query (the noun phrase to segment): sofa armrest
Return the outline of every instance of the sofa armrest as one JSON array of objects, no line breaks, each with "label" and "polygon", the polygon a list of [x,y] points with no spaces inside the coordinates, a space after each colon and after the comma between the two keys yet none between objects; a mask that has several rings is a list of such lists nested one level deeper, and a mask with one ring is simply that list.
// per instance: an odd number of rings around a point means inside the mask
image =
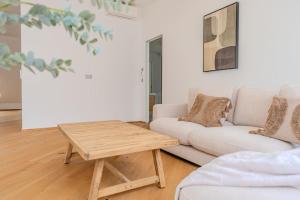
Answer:
[{"label": "sofa armrest", "polygon": [[179,117],[188,113],[188,105],[186,104],[155,104],[153,108],[153,120],[155,120],[159,118],[170,117],[174,118]]}]

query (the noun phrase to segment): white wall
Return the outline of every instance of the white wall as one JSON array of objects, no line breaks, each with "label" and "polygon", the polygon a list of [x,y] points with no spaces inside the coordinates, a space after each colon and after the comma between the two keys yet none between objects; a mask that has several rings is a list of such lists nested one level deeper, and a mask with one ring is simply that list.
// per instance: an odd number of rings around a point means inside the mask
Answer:
[{"label": "white wall", "polygon": [[[201,87],[207,92],[223,95],[228,95],[232,88],[243,85],[266,87],[277,87],[283,84],[300,84],[299,74],[300,70],[298,59],[300,38],[299,17],[300,0],[240,0],[240,32],[239,69],[206,73],[202,73],[202,18],[206,14],[234,2],[230,0],[155,0],[152,4],[148,4],[142,9],[143,20],[131,21],[107,16],[89,5],[89,1],[82,5],[72,0],[75,9],[79,10],[88,8],[97,13],[97,20],[114,30],[114,40],[110,42],[101,42],[103,51],[99,56],[95,57],[87,54],[84,48],[74,42],[62,28],[46,28],[42,31],[22,28],[22,51],[34,50],[38,56],[50,59],[54,57],[72,58],[75,74],[65,73],[55,80],[47,73],[33,75],[24,68],[22,78],[23,118],[23,128],[50,127],[59,123],[113,119],[130,120],[144,120],[146,108],[145,83],[141,83],[141,68],[145,66],[145,41],[161,34],[164,36],[163,53],[163,103],[179,103],[186,102],[189,88]],[[62,7],[66,1],[36,0],[40,3],[46,3],[54,7]],[[93,74],[93,80],[84,79],[84,74]],[[23,12],[27,8],[23,7]]]},{"label": "white wall", "polygon": [[[21,81],[19,72],[19,68],[15,68],[9,71],[0,68],[0,110],[5,109],[20,108],[21,102]],[[0,34],[0,43],[4,43],[8,45],[10,47],[11,51],[20,51],[21,47],[21,30],[20,25],[8,25],[7,29],[5,34]],[[20,11],[20,7],[13,7],[8,11],[11,13],[19,13]]]},{"label": "white wall", "polygon": [[[32,50],[36,53],[36,56],[45,58],[49,60],[53,57],[58,58],[73,58],[73,67],[77,73],[62,73],[58,79],[53,79],[49,73],[39,73],[34,75],[24,68],[22,74],[23,120],[23,129],[31,128],[56,126],[58,123],[88,121],[113,119],[130,120],[138,120],[143,117],[139,108],[143,107],[143,96],[140,95],[142,89],[144,88],[140,81],[141,53],[143,49],[141,39],[141,25],[139,20],[131,21],[113,17],[107,16],[102,12],[89,5],[90,1],[84,1],[87,3],[82,4],[76,3],[79,1],[72,1],[73,8],[77,10],[89,9],[97,14],[97,20],[103,25],[113,30],[114,34],[114,41],[101,42],[102,52],[99,56],[93,56],[86,53],[86,49],[70,38],[63,28],[46,28],[42,31],[22,27],[22,50],[25,52]],[[39,0],[35,1],[46,4],[53,7],[64,7],[67,1]],[[87,80],[84,78],[85,74],[93,74],[93,80]],[[25,12],[26,8],[24,5],[21,12]]]},{"label": "white wall", "polygon": [[231,0],[159,0],[150,5],[146,6],[143,10],[144,41],[163,33],[164,41],[163,48],[163,103],[181,103],[187,101],[187,97],[188,89],[199,87],[205,91],[213,94],[224,95],[228,95],[233,88],[244,85],[262,87],[278,87],[284,84],[295,84],[300,85],[300,65],[299,60],[300,28],[299,24],[300,14],[299,10],[300,6],[300,0],[240,0],[240,22],[239,69],[205,73],[202,72],[202,54],[203,16],[211,12],[235,2]]}]

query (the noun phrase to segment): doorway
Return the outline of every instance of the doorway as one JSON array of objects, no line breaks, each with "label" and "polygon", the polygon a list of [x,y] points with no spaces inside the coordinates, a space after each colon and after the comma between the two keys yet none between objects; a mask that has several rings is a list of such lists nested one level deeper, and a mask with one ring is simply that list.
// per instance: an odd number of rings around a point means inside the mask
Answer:
[{"label": "doorway", "polygon": [[148,84],[148,92],[147,97],[149,102],[148,113],[147,111],[148,115],[149,122],[151,122],[153,118],[153,106],[156,104],[161,104],[162,102],[162,56],[163,38],[164,37],[160,36],[148,41]]}]

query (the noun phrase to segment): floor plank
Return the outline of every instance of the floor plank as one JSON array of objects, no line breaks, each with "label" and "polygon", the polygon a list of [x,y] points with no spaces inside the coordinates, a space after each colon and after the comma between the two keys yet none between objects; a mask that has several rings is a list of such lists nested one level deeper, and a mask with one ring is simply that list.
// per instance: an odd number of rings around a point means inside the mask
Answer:
[{"label": "floor plank", "polygon": [[0,123],[5,122],[16,121],[21,120],[22,111],[20,110],[0,110]]},{"label": "floor plank", "polygon": [[[0,124],[0,200],[14,200],[18,199],[27,200],[86,200],[88,196],[94,164],[93,160],[89,162],[83,161],[78,155],[74,157],[69,165],[64,165],[64,154],[67,142],[60,132],[56,128],[25,131],[20,132],[20,122],[6,122]],[[154,185],[142,188],[112,196],[104,199],[115,200],[172,200],[173,198],[176,186],[181,180],[197,167],[182,160],[162,152],[162,158],[165,171],[166,181],[167,188],[161,189]],[[121,156],[110,160],[113,164],[125,174],[128,178],[132,180],[154,175],[155,173],[151,152],[143,152],[143,153]],[[110,173],[108,170],[104,169],[103,180],[101,187],[105,187],[123,182],[119,178]]]}]

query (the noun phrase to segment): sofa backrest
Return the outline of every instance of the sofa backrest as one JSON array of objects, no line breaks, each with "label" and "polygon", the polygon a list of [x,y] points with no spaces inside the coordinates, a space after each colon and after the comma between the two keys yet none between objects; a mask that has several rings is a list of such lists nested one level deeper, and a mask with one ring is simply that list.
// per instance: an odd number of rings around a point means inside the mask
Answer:
[{"label": "sofa backrest", "polygon": [[300,86],[290,86],[286,85],[282,87],[281,88],[279,94],[279,96],[287,98],[300,98]]},{"label": "sofa backrest", "polygon": [[240,88],[237,94],[236,106],[235,106],[233,122],[235,125],[248,126],[260,127],[264,127],[268,115],[268,111],[271,105],[274,96],[278,95],[278,90],[265,89],[255,88],[248,88],[244,87]]},{"label": "sofa backrest", "polygon": [[188,99],[188,112],[192,107],[194,102],[197,95],[201,93],[212,96],[218,96],[227,97],[231,99],[233,108],[227,116],[227,121],[234,123],[236,125],[246,126],[263,127],[265,124],[268,115],[268,111],[272,103],[273,97],[278,95],[283,97],[292,98],[300,98],[300,86],[284,86],[280,89],[271,89],[255,88],[243,87],[238,89],[234,89],[231,93],[225,93],[221,94],[215,91],[211,90],[205,90],[198,88],[190,89]]}]

